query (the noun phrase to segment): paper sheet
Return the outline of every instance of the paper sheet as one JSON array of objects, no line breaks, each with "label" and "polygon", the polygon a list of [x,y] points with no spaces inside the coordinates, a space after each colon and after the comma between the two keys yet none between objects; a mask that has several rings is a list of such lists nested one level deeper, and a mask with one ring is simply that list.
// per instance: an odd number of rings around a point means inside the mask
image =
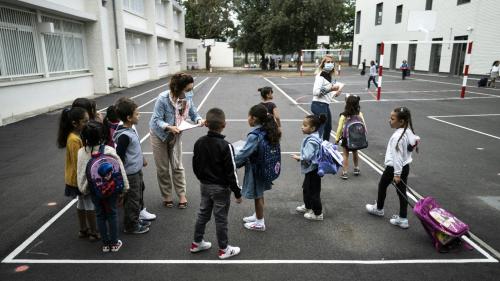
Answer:
[{"label": "paper sheet", "polygon": [[201,126],[197,124],[193,124],[186,122],[188,121],[182,121],[180,125],[176,127],[181,131],[183,131],[198,127],[200,127]]}]

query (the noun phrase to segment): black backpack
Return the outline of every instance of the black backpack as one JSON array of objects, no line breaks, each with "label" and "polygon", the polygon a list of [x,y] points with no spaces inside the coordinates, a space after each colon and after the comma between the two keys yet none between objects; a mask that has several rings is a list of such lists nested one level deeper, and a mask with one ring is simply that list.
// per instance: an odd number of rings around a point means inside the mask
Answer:
[{"label": "black backpack", "polygon": [[346,142],[346,147],[350,150],[357,150],[362,149],[368,147],[367,134],[366,126],[358,115],[354,116],[347,117],[343,130],[343,137]]},{"label": "black backpack", "polygon": [[478,82],[478,87],[485,87],[487,86],[488,78],[484,77],[485,78],[481,78]]}]

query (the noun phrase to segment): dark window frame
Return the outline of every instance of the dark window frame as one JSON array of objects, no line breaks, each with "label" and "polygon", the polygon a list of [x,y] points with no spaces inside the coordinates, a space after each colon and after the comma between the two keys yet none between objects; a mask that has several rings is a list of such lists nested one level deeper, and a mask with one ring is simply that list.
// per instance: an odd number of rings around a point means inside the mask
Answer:
[{"label": "dark window frame", "polygon": [[471,0],[470,0],[457,0],[457,7],[458,5],[467,4],[471,2]]},{"label": "dark window frame", "polygon": [[426,0],[425,10],[432,10],[433,2],[433,0]]},{"label": "dark window frame", "polygon": [[[376,4],[376,6],[375,25],[382,25],[383,9],[383,2]],[[380,11],[379,9],[380,6]],[[379,15],[380,12],[380,17]]]},{"label": "dark window frame", "polygon": [[359,34],[360,32],[361,15],[361,11],[357,11],[356,14],[356,21],[355,34]]},{"label": "dark window frame", "polygon": [[403,9],[403,5],[398,5],[396,8],[396,13],[395,24],[397,24],[401,23],[402,19]]}]

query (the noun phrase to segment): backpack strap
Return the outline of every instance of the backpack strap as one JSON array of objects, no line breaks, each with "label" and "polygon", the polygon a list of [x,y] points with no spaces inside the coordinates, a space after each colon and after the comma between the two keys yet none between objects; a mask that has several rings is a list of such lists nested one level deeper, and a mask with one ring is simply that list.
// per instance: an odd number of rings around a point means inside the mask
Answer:
[{"label": "backpack strap", "polygon": [[104,154],[105,148],[105,144],[101,144],[99,148],[99,152],[101,155]]}]

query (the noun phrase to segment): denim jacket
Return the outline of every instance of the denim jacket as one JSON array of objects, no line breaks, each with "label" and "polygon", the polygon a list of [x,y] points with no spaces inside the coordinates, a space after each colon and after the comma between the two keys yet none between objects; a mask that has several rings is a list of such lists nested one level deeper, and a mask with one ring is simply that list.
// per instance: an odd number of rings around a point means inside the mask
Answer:
[{"label": "denim jacket", "polygon": [[[169,96],[170,92],[168,89],[167,91],[160,93],[156,101],[153,113],[149,123],[150,128],[151,132],[155,134],[159,138],[164,141],[168,138],[171,133],[164,130],[168,126],[174,125],[176,121],[175,107],[171,104]],[[203,118],[198,114],[197,109],[192,100],[192,95],[187,95],[186,98],[189,107],[189,111],[188,113],[190,118],[194,123]]]},{"label": "denim jacket", "polygon": [[302,141],[300,158],[301,170],[303,174],[313,171],[319,167],[315,160],[319,151],[320,147],[319,143],[322,141],[319,136],[318,132],[315,132],[305,137],[303,141]]}]

